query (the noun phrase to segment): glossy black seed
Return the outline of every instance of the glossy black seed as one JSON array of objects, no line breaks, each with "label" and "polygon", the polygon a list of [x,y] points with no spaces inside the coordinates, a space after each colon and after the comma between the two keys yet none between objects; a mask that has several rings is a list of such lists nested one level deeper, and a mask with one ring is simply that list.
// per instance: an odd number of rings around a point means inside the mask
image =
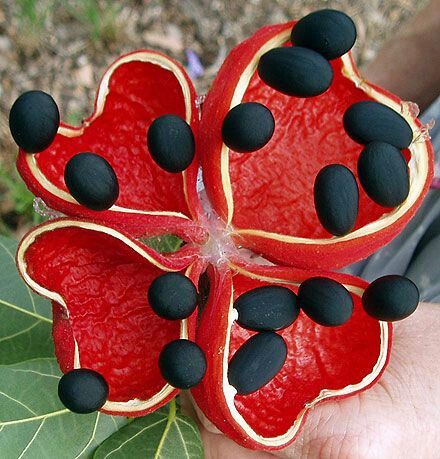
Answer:
[{"label": "glossy black seed", "polygon": [[371,316],[376,319],[384,321],[396,321],[404,319],[413,313],[417,308],[419,301],[419,292],[417,286],[409,279],[403,276],[397,275],[388,275],[375,280],[368,286],[363,295],[362,301],[365,311]]},{"label": "glossy black seed", "polygon": [[291,96],[304,97],[310,97],[319,95],[323,93],[330,87],[333,77],[333,71],[331,66],[327,60],[319,54],[312,50],[301,47],[296,46],[290,47],[274,48],[263,55],[260,59],[258,67],[258,73],[261,79],[268,85],[278,91]]},{"label": "glossy black seed", "polygon": [[387,207],[395,207],[403,203],[407,197],[409,192],[409,178],[408,167],[405,159],[399,149],[389,144],[382,142],[372,142],[365,147],[360,156],[358,162],[358,175],[361,184],[370,198],[382,206]]},{"label": "glossy black seed", "polygon": [[156,314],[161,317],[170,320],[181,320],[190,316],[194,311],[197,305],[197,301],[198,297],[196,288],[191,280],[182,274],[178,273],[165,273],[156,278],[151,284],[148,291],[148,300],[150,305]]},{"label": "glossy black seed", "polygon": [[405,149],[411,144],[413,137],[413,132],[410,126],[404,118],[397,112],[385,105],[374,101],[361,101],[350,106],[345,113],[343,119],[344,127],[349,136],[358,143],[365,144],[375,141],[380,141],[388,143],[400,149]]},{"label": "glossy black seed", "polygon": [[195,152],[195,142],[192,130],[188,123],[180,117],[175,115],[168,114],[158,117],[151,125],[147,134],[147,143],[149,151],[154,161],[163,169],[169,172],[174,173],[182,172],[190,165],[193,160]]},{"label": "glossy black seed", "polygon": [[90,209],[99,211],[110,208],[117,200],[119,193],[119,186],[116,174],[110,164],[102,157],[94,153],[86,152],[77,154],[70,159],[66,166],[64,174],[65,183],[72,196],[82,205]]},{"label": "glossy black seed", "polygon": [[283,366],[287,356],[287,346],[283,338],[275,332],[268,331],[264,331],[253,336],[240,347],[235,353],[229,363],[228,376],[229,383],[237,390],[238,394],[249,394],[258,390],[274,378]]},{"label": "glossy black seed", "polygon": [[58,386],[58,394],[61,401],[69,410],[75,413],[84,414],[90,413],[99,410],[107,401],[109,390],[108,384],[101,374],[95,371],[88,369],[75,369],[63,375],[60,380]]},{"label": "glossy black seed", "polygon": [[50,95],[42,91],[29,91],[22,94],[14,103],[10,111],[9,118],[9,124],[11,133],[17,145],[25,151],[29,153],[37,153],[46,149],[53,141],[57,132],[60,122],[60,117],[57,105]]},{"label": "glossy black seed", "polygon": [[223,142],[231,149],[237,152],[252,152],[262,148],[271,140],[275,127],[275,120],[270,110],[262,104],[254,102],[248,102],[239,104],[229,111],[223,122],[222,131]]},{"label": "glossy black seed", "polygon": [[349,233],[354,227],[358,213],[359,197],[359,192],[356,180],[353,174],[349,169],[342,165],[337,164],[333,164],[325,167],[319,172],[315,180],[314,187],[314,199],[316,212],[319,219],[324,228],[330,233],[337,236],[342,236]]},{"label": "glossy black seed", "polygon": [[185,339],[178,339],[167,344],[162,350],[159,357],[159,366],[162,376],[168,383],[174,387],[182,389],[188,389],[200,383],[204,376],[206,371],[206,358],[201,348],[193,342]]},{"label": "glossy black seed", "polygon": [[356,40],[357,34],[355,25],[351,18],[341,11],[326,9],[317,11],[313,12],[299,20],[292,30],[291,39],[293,44],[299,46],[311,49],[319,53],[327,59],[334,59],[339,57],[348,52],[353,46]]},{"label": "glossy black seed", "polygon": [[317,323],[324,326],[338,326],[343,324],[349,320],[353,311],[353,301],[351,296],[347,289],[342,285],[334,280],[322,277],[315,277],[306,280],[300,286],[298,292],[298,304],[307,316]]},{"label": "glossy black seed", "polygon": [[282,329],[292,324],[297,318],[300,310],[296,304],[296,296],[290,289],[280,286],[263,286],[248,291],[237,298],[234,304],[235,309],[239,312],[237,321],[242,327],[253,330],[260,331],[272,331]]}]

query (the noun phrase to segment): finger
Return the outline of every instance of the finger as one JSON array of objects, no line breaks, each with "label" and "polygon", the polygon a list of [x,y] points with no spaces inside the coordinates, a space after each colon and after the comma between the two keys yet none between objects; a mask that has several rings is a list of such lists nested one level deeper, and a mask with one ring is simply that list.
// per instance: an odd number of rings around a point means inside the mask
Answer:
[{"label": "finger", "polygon": [[[308,458],[321,457],[325,458],[356,457],[399,457],[428,457],[436,438],[440,433],[440,429],[432,427],[440,425],[440,410],[436,401],[440,396],[440,367],[438,363],[437,351],[440,343],[438,332],[440,328],[440,304],[420,304],[416,312],[406,320],[395,324],[394,345],[389,364],[384,374],[377,384],[367,391],[340,401],[323,403],[311,411],[302,431],[291,446],[275,454],[280,457],[289,458]],[[404,433],[409,431],[413,433],[409,436]],[[415,438],[424,439],[418,443]]]}]

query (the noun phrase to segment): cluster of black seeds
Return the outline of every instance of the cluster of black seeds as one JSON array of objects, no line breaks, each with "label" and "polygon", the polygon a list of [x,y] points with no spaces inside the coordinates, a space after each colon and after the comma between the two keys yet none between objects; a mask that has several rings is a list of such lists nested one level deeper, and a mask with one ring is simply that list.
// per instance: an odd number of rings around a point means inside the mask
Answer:
[{"label": "cluster of black seeds", "polygon": [[[182,320],[191,316],[197,307],[198,301],[197,289],[189,278],[179,273],[165,273],[156,278],[151,284],[148,291],[148,300],[151,307],[158,316],[167,320]],[[200,383],[206,373],[206,360],[203,350],[195,343],[186,339],[177,339],[167,344],[162,350],[159,357],[159,368],[164,379],[175,388],[188,389]]]},{"label": "cluster of black seeds", "polygon": [[259,287],[248,291],[237,298],[234,303],[234,307],[237,312],[237,323],[244,328],[258,332],[243,344],[234,354],[229,363],[228,374],[229,383],[236,389],[238,394],[249,394],[258,390],[272,380],[278,373],[284,365],[287,355],[287,346],[283,338],[275,332],[290,326],[297,318],[301,308],[306,315],[319,324],[325,326],[338,326],[348,321],[352,314],[353,308],[353,302],[351,296],[344,286],[333,280],[321,277],[307,279],[301,284],[297,295],[287,288],[282,286],[269,286]]},{"label": "cluster of black seeds", "polygon": [[[53,142],[60,124],[60,117],[57,105],[50,95],[42,91],[29,91],[22,94],[14,103],[10,111],[9,118],[10,131],[17,145],[27,153],[39,153],[47,149]],[[90,209],[98,211],[109,209],[116,201],[119,195],[119,186],[116,174],[109,162],[96,153],[88,152],[81,152],[72,157],[66,166],[64,176],[66,186],[73,197],[82,205]],[[152,159],[163,169],[172,173],[181,172],[188,168],[193,160],[195,153],[195,142],[193,133],[190,126],[180,117],[176,115],[168,114],[159,117],[152,122],[147,134],[147,143]]]},{"label": "cluster of black seeds", "polygon": [[[290,289],[280,286],[267,286],[255,288],[239,296],[233,304],[238,314],[237,323],[244,328],[258,332],[245,342],[234,354],[229,363],[228,374],[229,383],[235,388],[240,395],[250,394],[260,389],[274,378],[284,365],[287,355],[287,346],[283,338],[275,332],[290,326],[297,318],[301,309],[312,320],[321,326],[334,327],[345,324],[352,317],[354,304],[351,294],[340,282],[324,277],[314,277],[301,282],[297,296]],[[387,321],[402,320],[414,312],[419,302],[419,293],[413,282],[402,276],[393,275],[380,278],[373,282],[365,291],[362,298],[362,303],[366,313],[378,320]]]},{"label": "cluster of black seeds", "polygon": [[[401,151],[411,144],[413,136],[412,129],[404,118],[394,110],[380,103],[373,101],[363,101],[351,105],[344,114],[344,127],[349,136],[355,141],[365,146],[358,159],[357,171],[360,183],[369,197],[378,204],[384,207],[393,208],[402,204],[406,199],[409,193],[409,175],[407,163]],[[342,236],[347,234],[354,228],[358,214],[359,192],[355,177],[349,169],[339,164],[332,164],[323,168],[316,176],[314,186],[314,196],[316,213],[323,227],[330,233],[337,236]]]},{"label": "cluster of black seeds", "polygon": [[[291,39],[293,46],[276,48],[270,50],[261,57],[258,64],[258,75],[267,85],[280,92],[289,96],[302,97],[313,97],[324,93],[331,85],[333,78],[333,72],[329,60],[340,57],[351,49],[356,39],[356,29],[352,20],[344,13],[333,10],[322,10],[310,14],[299,21],[292,30]],[[231,109],[223,122],[222,131],[223,142],[232,150],[243,153],[259,150],[269,142],[274,132],[275,124],[273,116],[269,109],[261,104],[254,102],[242,103]]]}]

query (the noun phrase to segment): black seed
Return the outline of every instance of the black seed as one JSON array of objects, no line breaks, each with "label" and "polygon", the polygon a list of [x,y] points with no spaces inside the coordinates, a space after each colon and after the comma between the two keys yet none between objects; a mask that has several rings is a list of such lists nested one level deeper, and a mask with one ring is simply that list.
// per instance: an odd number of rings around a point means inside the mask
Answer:
[{"label": "black seed", "polygon": [[262,148],[271,140],[275,127],[275,121],[270,110],[262,104],[254,102],[248,102],[239,104],[229,111],[223,122],[222,131],[223,142],[231,149],[237,152],[252,152]]},{"label": "black seed", "polygon": [[342,165],[337,164],[333,164],[325,167],[319,172],[315,180],[314,187],[314,199],[316,212],[319,219],[324,228],[330,233],[337,236],[342,236],[349,233],[353,228],[355,224],[358,212],[359,196],[359,192],[356,180],[353,174],[349,169]]},{"label": "black seed", "polygon": [[201,348],[193,342],[185,339],[179,339],[169,343],[163,348],[159,357],[159,366],[162,376],[168,383],[174,387],[182,389],[188,389],[200,383],[204,376],[206,371],[206,358]]},{"label": "black seed", "polygon": [[397,112],[385,105],[374,101],[361,101],[350,106],[345,113],[343,120],[345,130],[352,139],[361,144],[367,144],[373,141],[380,141],[388,143],[400,149],[405,149],[411,144],[413,137],[413,132],[410,126],[404,118]]},{"label": "black seed", "polygon": [[160,117],[154,120],[149,129],[147,135],[147,143],[149,151],[154,161],[163,169],[169,172],[174,173],[181,172],[188,168],[193,160],[195,152],[195,142],[193,133],[190,126],[179,116],[168,114]]},{"label": "black seed", "polygon": [[117,200],[119,193],[119,187],[116,175],[110,164],[102,157],[96,154],[87,152],[77,154],[70,159],[65,168],[64,177],[66,185],[73,197],[82,205],[93,210],[104,210],[110,208]]},{"label": "black seed", "polygon": [[319,54],[312,50],[296,46],[294,47],[274,48],[263,55],[260,59],[258,67],[258,72],[260,77],[265,83],[278,91],[291,96],[304,97],[310,97],[319,95],[323,93],[330,87],[333,77],[333,71],[331,66],[327,60]]},{"label": "black seed", "polygon": [[148,300],[150,305],[156,314],[161,317],[170,320],[180,320],[189,317],[194,311],[197,305],[197,301],[198,297],[196,288],[191,280],[182,274],[178,273],[167,273],[161,275],[154,280],[151,284],[148,291]]},{"label": "black seed", "polygon": [[291,34],[292,44],[311,49],[319,53],[327,59],[334,59],[339,57],[348,52],[353,46],[356,40],[357,33],[355,25],[351,18],[341,11],[327,9],[313,12],[301,19],[294,27]]},{"label": "black seed", "polygon": [[58,384],[58,394],[61,401],[69,410],[75,413],[84,414],[90,413],[99,410],[106,402],[108,397],[109,389],[108,385],[102,375],[95,371],[88,369],[75,369],[63,375]]},{"label": "black seed", "polygon": [[382,142],[372,142],[365,147],[360,156],[358,162],[358,175],[361,184],[370,198],[382,206],[389,207],[395,207],[403,203],[407,197],[409,192],[409,177],[407,164],[399,149],[389,144]]},{"label": "black seed", "polygon": [[9,124],[11,133],[17,145],[25,151],[29,153],[37,153],[46,149],[53,141],[57,132],[60,122],[60,117],[57,105],[50,95],[42,91],[29,91],[22,94],[14,103],[10,111],[9,118]]},{"label": "black seed", "polygon": [[315,277],[306,280],[300,286],[298,292],[298,304],[305,314],[318,324],[325,326],[338,326],[343,324],[349,320],[353,311],[353,301],[351,296],[347,289],[342,285],[334,280],[322,277]]},{"label": "black seed", "polygon": [[300,310],[296,304],[296,296],[290,289],[280,286],[263,286],[248,291],[236,299],[234,306],[238,312],[238,317],[237,321],[242,327],[253,330],[260,331],[272,331],[282,329],[292,324],[297,318]]},{"label": "black seed", "polygon": [[228,376],[229,383],[236,389],[238,394],[249,394],[258,390],[274,378],[283,366],[287,356],[287,347],[283,338],[276,333],[268,331],[264,331],[253,336],[240,347],[235,353],[229,363]]},{"label": "black seed", "polygon": [[396,321],[404,319],[413,313],[417,308],[419,301],[419,292],[417,286],[409,279],[403,276],[397,275],[387,275],[372,282],[365,291],[362,298],[362,302],[365,310],[369,315],[378,320],[387,321]]}]

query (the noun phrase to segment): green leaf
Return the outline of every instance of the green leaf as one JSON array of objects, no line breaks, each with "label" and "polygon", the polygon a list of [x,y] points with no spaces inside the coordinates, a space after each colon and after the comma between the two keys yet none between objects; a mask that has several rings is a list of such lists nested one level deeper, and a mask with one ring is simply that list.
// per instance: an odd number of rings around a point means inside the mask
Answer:
[{"label": "green leaf", "polygon": [[94,459],[129,459],[141,457],[155,459],[204,459],[203,447],[198,429],[193,420],[180,414],[176,408],[176,404],[174,400],[165,407],[145,417],[135,420],[110,437],[97,448],[94,455]]},{"label": "green leaf", "polygon": [[55,359],[38,359],[17,364],[0,367],[0,450],[4,458],[91,458],[95,447],[127,423],[126,418],[109,416],[99,413],[84,415],[73,414],[62,405],[58,398],[57,389],[60,373]]},{"label": "green leaf", "polygon": [[169,253],[174,252],[181,248],[184,242],[184,241],[177,236],[172,234],[167,234],[163,235],[155,236],[141,239],[142,242],[154,250],[161,253]]},{"label": "green leaf", "polygon": [[54,354],[51,333],[51,305],[49,301],[32,293],[18,274],[15,263],[16,241],[0,236],[0,364],[9,364],[40,357],[52,357]]}]

